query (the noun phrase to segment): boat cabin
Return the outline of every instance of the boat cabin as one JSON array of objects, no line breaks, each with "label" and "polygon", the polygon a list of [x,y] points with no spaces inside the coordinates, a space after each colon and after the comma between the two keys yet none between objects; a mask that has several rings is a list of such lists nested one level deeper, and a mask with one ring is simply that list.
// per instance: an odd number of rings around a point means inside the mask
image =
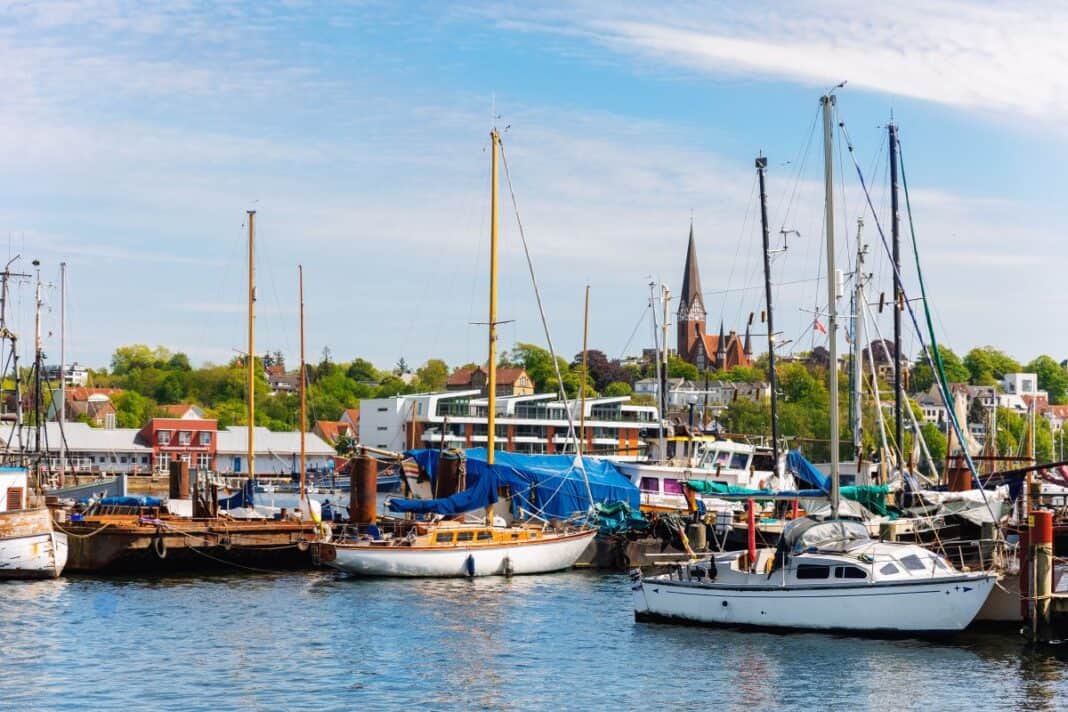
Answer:
[{"label": "boat cabin", "polygon": [[28,478],[26,469],[19,467],[1,467],[0,472],[0,492],[3,496],[0,500],[0,512],[27,509]]}]

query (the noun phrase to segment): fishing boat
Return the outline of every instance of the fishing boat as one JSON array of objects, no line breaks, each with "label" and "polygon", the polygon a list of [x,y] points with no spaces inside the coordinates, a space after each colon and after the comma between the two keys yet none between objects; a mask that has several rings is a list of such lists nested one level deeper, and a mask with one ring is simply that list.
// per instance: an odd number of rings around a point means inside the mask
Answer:
[{"label": "fishing boat", "polygon": [[[753,526],[746,551],[720,554],[686,563],[665,574],[646,577],[638,570],[632,572],[632,594],[636,618],[677,620],[752,627],[833,630],[855,632],[942,633],[962,630],[973,621],[996,583],[995,573],[957,571],[944,557],[916,545],[872,540],[864,524],[840,517],[838,405],[838,368],[830,368],[830,509],[824,518],[808,516],[791,521],[784,529],[777,547],[757,550]],[[835,274],[835,249],[833,223],[832,132],[833,93],[822,97],[824,145],[827,274]],[[836,363],[838,321],[835,280],[828,280],[828,349],[832,365]]]},{"label": "fishing boat", "polygon": [[2,467],[0,471],[0,489],[6,494],[0,501],[0,579],[50,578],[57,577],[62,573],[68,557],[68,541],[66,535],[53,529],[51,513],[47,507],[28,507],[28,482],[27,469],[20,467]]},{"label": "fishing boat", "polygon": [[[486,474],[472,487],[437,500],[391,501],[393,511],[432,512],[441,515],[463,516],[464,521],[436,521],[409,526],[404,536],[380,536],[376,526],[351,537],[321,543],[315,548],[319,559],[329,566],[351,574],[373,576],[432,577],[484,576],[546,573],[571,568],[596,535],[597,530],[584,525],[577,526],[521,523],[510,527],[493,512],[499,489],[492,474],[497,455],[495,450],[497,310],[498,157],[501,150],[500,135],[495,128],[491,133],[491,195],[489,331],[488,346]],[[466,522],[467,514],[484,507],[485,517],[481,522]],[[589,504],[594,499],[582,469]],[[576,458],[576,467],[585,467],[580,458]]]}]

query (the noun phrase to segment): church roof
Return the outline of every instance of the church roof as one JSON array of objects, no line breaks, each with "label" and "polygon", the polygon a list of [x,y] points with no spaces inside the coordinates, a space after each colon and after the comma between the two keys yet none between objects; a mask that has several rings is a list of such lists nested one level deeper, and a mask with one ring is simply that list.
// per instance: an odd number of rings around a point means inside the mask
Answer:
[{"label": "church roof", "polygon": [[686,314],[695,304],[700,306],[701,313],[705,311],[698,268],[693,226],[691,222],[688,247],[684,270],[684,274],[679,306],[679,314]]}]

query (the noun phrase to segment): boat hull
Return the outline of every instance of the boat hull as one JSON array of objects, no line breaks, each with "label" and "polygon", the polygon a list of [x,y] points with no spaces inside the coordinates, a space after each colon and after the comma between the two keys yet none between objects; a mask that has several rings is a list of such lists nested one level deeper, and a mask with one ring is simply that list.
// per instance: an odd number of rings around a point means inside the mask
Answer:
[{"label": "boat hull", "polygon": [[17,510],[0,513],[0,579],[31,579],[59,577],[68,559],[68,541],[65,534],[53,530],[50,512],[47,508]]},{"label": "boat hull", "polygon": [[340,543],[319,545],[319,555],[322,563],[348,573],[363,576],[408,577],[456,577],[535,574],[552,572],[571,568],[596,535],[595,530],[541,540],[497,545],[429,547],[385,546]]},{"label": "boat hull", "polygon": [[736,587],[637,577],[632,586],[636,618],[640,620],[674,620],[728,626],[899,634],[927,634],[950,633],[962,630],[973,621],[995,585],[996,576],[985,574],[961,574],[956,576],[905,583],[865,584],[838,586]]},{"label": "boat hull", "polygon": [[218,520],[168,520],[168,526],[157,527],[132,521],[120,522],[69,522],[61,525],[71,533],[68,573],[103,575],[124,574],[165,574],[192,571],[229,570],[284,570],[313,568],[310,544],[317,535],[311,522]]}]

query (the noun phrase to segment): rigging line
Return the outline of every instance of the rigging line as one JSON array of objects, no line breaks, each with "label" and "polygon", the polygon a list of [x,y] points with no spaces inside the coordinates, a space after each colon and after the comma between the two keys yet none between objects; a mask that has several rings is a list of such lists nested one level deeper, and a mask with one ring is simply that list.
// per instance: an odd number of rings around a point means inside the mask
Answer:
[{"label": "rigging line", "polygon": [[[726,283],[729,290],[737,265],[738,259],[745,236],[746,230],[754,201],[754,197],[757,187],[757,177],[755,174],[752,179],[751,190],[748,199],[746,203],[747,207],[736,243],[736,250],[731,265]],[[725,313],[726,300],[719,304],[719,313],[721,321]]]},{"label": "rigging line", "polygon": [[[923,338],[915,310],[907,296],[904,301],[915,330],[923,347],[923,352],[933,372],[939,374],[938,382],[943,395],[944,404],[952,403],[952,396],[945,381],[944,372],[938,369],[934,356],[937,356],[937,344],[932,330],[931,335],[935,350],[933,354],[929,351]],[[958,438],[965,461],[973,478],[977,482],[985,504],[994,522],[999,518],[995,516],[974,462],[967,449],[960,424],[953,409],[947,409],[950,421]],[[892,252],[881,223],[875,210],[861,168],[857,162],[850,142],[846,133],[851,158],[856,170],[884,249],[888,254]],[[903,284],[900,270],[897,265],[893,265],[891,259],[891,265],[899,284]],[[844,122],[839,123],[843,132],[847,131]]]},{"label": "rigging line", "polygon": [[785,229],[787,221],[789,217],[801,184],[801,180],[808,158],[815,133],[815,129],[820,116],[821,109],[818,107],[814,113],[809,129],[808,137],[796,160],[796,170],[790,196],[788,198],[780,224],[780,229]]},{"label": "rigging line", "polygon": [[[568,422],[568,436],[573,442],[577,441],[577,437],[572,410],[568,401],[558,363],[534,270],[533,264],[520,215],[517,202],[512,183],[503,143],[498,138],[501,154],[501,159],[522,243],[542,324],[558,384],[559,390],[565,404],[565,410]],[[584,466],[582,466],[583,478],[591,508],[594,501]],[[584,389],[586,384],[582,383],[580,387]],[[576,446],[576,453],[581,450]]]},{"label": "rigging line", "polygon": [[649,306],[647,305],[642,311],[640,316],[630,336],[620,353],[619,359],[622,359],[625,355],[627,350],[631,344],[638,331],[641,327],[649,311]]}]

